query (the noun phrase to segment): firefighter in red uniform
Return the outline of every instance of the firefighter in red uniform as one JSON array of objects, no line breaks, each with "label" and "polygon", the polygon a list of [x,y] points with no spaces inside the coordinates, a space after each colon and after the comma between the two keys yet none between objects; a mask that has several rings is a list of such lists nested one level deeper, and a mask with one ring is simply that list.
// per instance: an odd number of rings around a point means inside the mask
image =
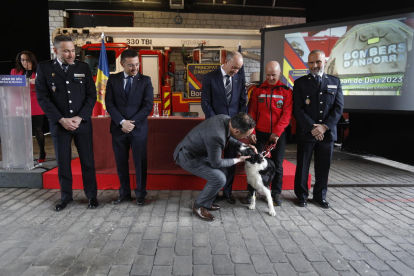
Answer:
[{"label": "firefighter in red uniform", "polygon": [[[261,85],[255,88],[250,99],[248,112],[256,122],[255,132],[249,136],[250,141],[255,144],[258,151],[263,151],[266,143],[276,143],[276,147],[271,152],[271,158],[274,162],[276,167],[276,173],[271,185],[273,204],[279,207],[282,203],[280,197],[282,189],[283,167],[283,162],[286,144],[286,136],[285,129],[289,124],[292,112],[292,91],[284,84],[279,79],[281,73],[281,69],[279,63],[275,61],[270,61],[266,66],[266,81]],[[248,194],[246,200],[247,204],[251,202],[254,189],[248,184]]]}]

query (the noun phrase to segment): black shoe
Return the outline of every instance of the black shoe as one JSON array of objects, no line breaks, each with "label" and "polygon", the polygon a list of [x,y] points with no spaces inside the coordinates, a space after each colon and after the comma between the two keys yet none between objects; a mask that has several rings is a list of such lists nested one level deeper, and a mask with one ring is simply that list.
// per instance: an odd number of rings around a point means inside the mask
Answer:
[{"label": "black shoe", "polygon": [[99,202],[98,202],[97,198],[91,198],[93,199],[89,199],[89,201],[88,208],[90,209],[94,209],[98,207],[99,206]]},{"label": "black shoe", "polygon": [[280,194],[275,193],[275,194],[272,195],[273,203],[273,205],[277,206],[281,206],[282,205],[282,201],[280,199]]},{"label": "black shoe", "polygon": [[144,205],[145,201],[145,196],[141,196],[137,198],[136,203],[138,205]]},{"label": "black shoe", "polygon": [[223,197],[226,198],[227,202],[229,202],[231,204],[235,204],[236,202],[235,198],[233,197],[232,193],[229,194],[223,193]]},{"label": "black shoe", "polygon": [[116,205],[126,201],[131,201],[132,197],[131,199],[131,196],[119,196],[117,200],[112,201],[112,204]]},{"label": "black shoe", "polygon": [[322,201],[317,201],[317,202],[320,206],[321,207],[325,209],[329,209],[330,208],[330,204],[325,200],[320,200]]},{"label": "black shoe", "polygon": [[299,207],[307,207],[307,203],[306,200],[304,200],[300,201],[302,200],[298,201],[298,203],[297,203]]},{"label": "black shoe", "polygon": [[68,200],[59,200],[54,209],[56,211],[60,211],[64,209],[65,207],[66,209],[67,204],[71,203],[74,200],[72,199]]}]

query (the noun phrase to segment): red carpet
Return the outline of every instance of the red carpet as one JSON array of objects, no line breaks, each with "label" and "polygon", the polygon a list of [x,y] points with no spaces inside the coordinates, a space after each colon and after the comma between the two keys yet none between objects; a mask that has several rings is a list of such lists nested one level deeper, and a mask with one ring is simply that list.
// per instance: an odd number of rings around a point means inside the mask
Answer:
[{"label": "red carpet", "polygon": [[[147,182],[147,190],[202,190],[206,182],[205,180],[190,174],[153,174],[149,171]],[[104,190],[107,189],[118,189],[120,185],[117,174],[97,174],[98,189]],[[293,190],[294,186],[294,176],[296,166],[288,161],[284,160],[283,167],[284,167],[283,186],[283,190]],[[45,189],[60,189],[58,178],[58,174],[57,168],[55,168],[43,174],[43,185]],[[81,170],[79,158],[72,159],[73,189],[83,189],[83,183],[81,174]],[[243,167],[239,166],[238,167],[233,185],[233,190],[246,190],[247,185],[246,178]],[[131,188],[135,188],[135,174],[131,174]],[[310,189],[311,178],[309,174],[309,180],[308,184]]]}]

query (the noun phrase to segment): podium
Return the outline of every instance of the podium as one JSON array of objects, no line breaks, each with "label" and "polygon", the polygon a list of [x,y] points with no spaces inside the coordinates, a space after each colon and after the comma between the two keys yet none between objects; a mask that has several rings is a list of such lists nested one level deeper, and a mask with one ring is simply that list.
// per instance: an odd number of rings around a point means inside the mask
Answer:
[{"label": "podium", "polygon": [[32,129],[31,118],[31,109],[30,90],[29,83],[25,76],[11,75],[0,75],[0,131],[2,155],[2,167],[7,170],[18,169],[22,169],[29,170],[34,168],[33,155]]}]

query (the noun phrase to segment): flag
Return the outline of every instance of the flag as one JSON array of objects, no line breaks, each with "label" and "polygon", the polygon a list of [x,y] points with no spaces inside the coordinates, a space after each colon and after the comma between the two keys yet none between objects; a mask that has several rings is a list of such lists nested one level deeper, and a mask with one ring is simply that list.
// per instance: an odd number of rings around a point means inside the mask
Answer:
[{"label": "flag", "polygon": [[[246,87],[245,74],[244,69],[244,65],[243,65],[238,72],[239,76],[240,75],[242,79],[242,87],[246,88],[245,89],[244,91],[247,93]],[[238,47],[238,51],[241,55],[241,46],[240,41]],[[247,106],[248,102],[248,100],[246,103]]]},{"label": "flag", "polygon": [[[246,82],[245,79],[244,65],[243,65],[238,72],[238,74],[242,77],[243,83],[244,87]],[[239,42],[238,49],[238,51],[241,55],[241,45]]]},{"label": "flag", "polygon": [[96,84],[97,96],[97,103],[94,108],[93,116],[101,115],[105,115],[106,106],[105,105],[105,100],[106,86],[109,76],[109,69],[107,57],[106,50],[104,42],[104,34],[102,34],[102,42],[97,72],[95,86]]}]

